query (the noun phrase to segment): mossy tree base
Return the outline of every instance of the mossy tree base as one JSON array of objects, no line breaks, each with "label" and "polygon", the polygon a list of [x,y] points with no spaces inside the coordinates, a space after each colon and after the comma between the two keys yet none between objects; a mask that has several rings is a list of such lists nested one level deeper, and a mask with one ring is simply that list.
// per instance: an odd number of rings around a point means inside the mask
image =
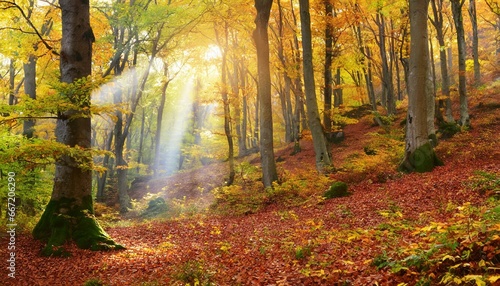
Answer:
[{"label": "mossy tree base", "polygon": [[437,157],[431,144],[427,143],[418,148],[413,152],[408,152],[405,158],[399,167],[399,170],[407,172],[414,172],[414,171],[422,173],[431,171],[437,166],[442,166],[443,162]]},{"label": "mossy tree base", "polygon": [[73,240],[79,248],[94,250],[94,251],[103,250],[124,249],[124,247],[114,242],[99,224],[95,218],[93,213],[92,200],[91,196],[83,198],[80,204],[77,204],[75,199],[69,199],[65,198],[57,200],[51,200],[48,204],[42,216],[32,232],[35,239],[46,241],[47,245],[42,251],[42,256],[61,256],[69,254],[61,247],[66,241]]}]

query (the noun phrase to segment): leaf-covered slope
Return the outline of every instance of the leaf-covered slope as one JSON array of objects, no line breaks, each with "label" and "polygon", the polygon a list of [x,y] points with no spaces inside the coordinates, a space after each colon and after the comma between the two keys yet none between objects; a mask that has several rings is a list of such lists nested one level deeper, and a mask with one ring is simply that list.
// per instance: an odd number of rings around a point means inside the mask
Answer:
[{"label": "leaf-covered slope", "polygon": [[[491,104],[498,104],[498,94],[487,94],[481,102],[476,102],[471,112],[473,129],[456,135],[437,146],[437,153],[445,164],[430,173],[402,175],[389,170],[380,180],[380,174],[365,173],[361,176],[348,175],[349,167],[342,163],[368,143],[364,134],[377,130],[366,120],[346,128],[346,141],[333,149],[334,158],[346,158],[337,160],[337,168],[345,168],[331,175],[332,179],[339,178],[349,179],[352,196],[285,207],[279,204],[271,204],[254,214],[237,216],[219,216],[208,214],[182,219],[158,221],[108,229],[108,233],[128,249],[122,251],[108,252],[93,252],[70,246],[71,258],[43,258],[38,255],[43,245],[26,234],[19,234],[16,243],[16,280],[1,275],[1,285],[81,285],[94,279],[108,285],[184,285],[190,282],[212,282],[218,285],[346,285],[396,285],[403,282],[414,285],[419,281],[435,284],[448,281],[462,282],[479,278],[493,285],[497,276],[500,257],[500,215],[495,217],[495,209],[484,212],[498,188],[500,155],[498,146],[499,112]],[[311,143],[302,142],[303,153],[293,156],[283,150],[281,167],[293,169],[310,165],[314,169],[314,161],[305,155],[312,150]],[[4,246],[0,251],[6,257]],[[1,245],[7,245],[4,237]],[[378,168],[369,169],[378,172]]]}]

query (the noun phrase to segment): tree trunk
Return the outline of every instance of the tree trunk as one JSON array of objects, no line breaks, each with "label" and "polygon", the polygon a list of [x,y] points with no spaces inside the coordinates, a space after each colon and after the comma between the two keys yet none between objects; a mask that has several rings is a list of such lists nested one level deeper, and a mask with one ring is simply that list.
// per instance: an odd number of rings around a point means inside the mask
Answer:
[{"label": "tree trunk", "polygon": [[[437,79],[435,66],[434,53],[434,48],[432,39],[429,36],[430,56],[430,60],[432,79],[432,99],[435,104],[433,108],[435,116],[436,122],[437,120],[438,125],[444,122],[443,116],[440,108],[443,104],[443,103],[442,99],[438,99],[438,101],[436,101],[437,86]],[[435,130],[431,130],[433,131],[429,133],[435,135]]]},{"label": "tree trunk", "polygon": [[453,63],[453,56],[452,49],[451,45],[449,45],[447,50],[447,54],[448,58],[447,57],[448,66],[448,70],[450,75],[449,78],[449,82],[450,86],[454,86],[456,82],[455,79],[454,75],[453,77],[454,72]]},{"label": "tree trunk", "polygon": [[455,121],[453,117],[452,110],[452,104],[450,94],[450,79],[448,71],[447,59],[447,55],[445,47],[444,33],[443,28],[443,14],[442,12],[443,0],[431,0],[431,5],[433,12],[433,19],[430,20],[436,30],[436,37],[438,41],[439,45],[440,64],[441,80],[441,93],[445,100],[446,112],[445,110],[446,118],[447,123],[454,123]]},{"label": "tree trunk", "polygon": [[164,108],[166,100],[166,92],[170,81],[168,78],[168,70],[167,65],[168,64],[164,63],[165,67],[164,74],[164,81],[162,85],[161,92],[160,102],[158,107],[156,123],[155,145],[154,154],[154,177],[158,177],[160,172],[159,168],[161,155],[160,157],[161,139],[162,128],[163,116]]},{"label": "tree trunk", "polygon": [[407,119],[407,126],[405,156],[400,168],[407,171],[427,172],[432,170],[436,165],[440,163],[435,154],[433,148],[428,139],[427,104],[428,99],[426,98],[429,72],[429,54],[428,43],[427,22],[428,8],[429,0],[410,0],[410,30],[411,38],[409,88],[409,105]]},{"label": "tree trunk", "polygon": [[[37,57],[34,55],[30,55],[27,64],[26,62],[23,66],[25,76],[24,81],[24,91],[26,95],[27,95],[32,99],[36,99],[36,69]],[[32,138],[34,133],[35,119],[30,119],[23,122],[23,135],[28,138]]]},{"label": "tree trunk", "polygon": [[146,117],[145,112],[145,108],[142,108],[141,125],[139,141],[138,154],[137,159],[137,163],[138,165],[136,169],[137,173],[139,173],[140,169],[140,165],[143,161],[143,151],[145,128],[145,123]]},{"label": "tree trunk", "polygon": [[[101,174],[100,173],[97,179],[97,187],[96,200],[99,202],[103,202],[105,197],[105,189],[109,171],[112,167],[112,164],[110,164],[110,155],[106,154],[104,157],[103,162],[103,166],[108,169]],[[111,151],[112,144],[113,140],[113,134],[114,136],[113,130],[110,130],[109,133],[105,139],[106,140],[105,145],[105,150],[107,151]]]},{"label": "tree trunk", "polygon": [[284,83],[284,87],[280,93],[280,99],[282,103],[282,111],[284,119],[285,125],[285,142],[289,143],[295,140],[293,133],[294,128],[293,111],[291,96],[292,80],[290,76],[288,71],[290,68],[284,53],[284,32],[283,11],[280,0],[277,1],[278,7],[278,12],[279,17],[277,22],[278,28],[277,43],[277,47],[278,57],[282,66],[282,75]]},{"label": "tree trunk", "polygon": [[[243,137],[242,118],[242,107],[240,94],[240,90],[244,91],[240,84],[243,79],[240,79],[240,59],[235,55],[233,55],[233,73],[231,77],[231,83],[233,102],[235,123],[235,127],[237,139],[238,147],[238,156],[243,156],[247,153],[246,140],[244,135]],[[236,50],[238,46],[237,38],[234,35],[234,49]]]},{"label": "tree trunk", "polygon": [[[63,156],[56,164],[53,192],[50,200],[42,216],[33,231],[34,238],[48,241],[42,252],[43,255],[64,255],[65,251],[60,247],[68,240],[74,240],[79,248],[89,248],[93,250],[116,249],[124,248],[115,243],[99,225],[94,216],[92,194],[92,174],[90,168],[92,158],[87,158],[87,162],[83,162],[86,167],[82,167],[80,162],[69,156]],[[92,43],[94,39],[89,20],[89,2],[81,1],[59,0],[62,13],[62,31],[60,69],[62,82],[72,83],[79,79],[83,79],[91,74]],[[58,117],[56,128],[56,140],[71,147],[91,148],[91,121],[89,112],[81,110],[62,111]],[[79,103],[81,108],[88,108],[90,104],[90,89],[83,94],[68,95],[71,100]]]},{"label": "tree trunk", "polygon": [[428,64],[429,66],[427,72],[426,92],[426,96],[427,108],[426,106],[427,114],[427,133],[429,140],[433,147],[437,145],[437,138],[435,132],[435,106],[436,108],[435,93],[431,66],[430,55],[428,58]]},{"label": "tree trunk", "polygon": [[194,96],[192,112],[193,112],[193,129],[194,145],[201,145],[201,131],[203,127],[203,121],[205,120],[204,111],[202,115],[202,113],[200,109],[200,101],[199,103],[202,86],[201,83],[201,78],[199,76],[196,80],[196,83],[194,89]]},{"label": "tree trunk", "polygon": [[496,52],[495,50],[496,58],[496,62],[497,66],[500,66],[500,10],[499,8],[499,13],[497,13],[495,29],[496,31],[496,35],[495,39],[496,43]]},{"label": "tree trunk", "polygon": [[[114,131],[115,139],[114,143],[115,151],[115,158],[117,181],[117,185],[120,208],[121,213],[127,212],[130,206],[130,199],[128,195],[128,184],[127,180],[128,168],[128,164],[124,157],[124,147],[127,135],[123,131],[124,122],[123,121],[123,115],[121,111],[117,109],[116,114],[116,121]],[[114,100],[115,104],[120,104],[123,99],[123,88],[118,87],[114,95]]]},{"label": "tree trunk", "polygon": [[334,93],[334,107],[338,108],[339,106],[343,104],[343,89],[341,86],[342,83],[341,70],[338,66],[336,70],[335,81],[335,87],[333,91]]},{"label": "tree trunk", "polygon": [[271,101],[271,84],[270,69],[269,52],[268,25],[272,3],[272,0],[255,0],[255,6],[257,13],[255,21],[256,27],[253,33],[257,51],[258,73],[258,96],[260,104],[260,151],[262,167],[264,188],[272,187],[273,182],[278,180],[276,165],[274,157],[273,140],[272,102]]},{"label": "tree trunk", "polygon": [[[301,130],[308,128],[307,119],[305,115],[303,87],[302,80],[301,71],[302,73],[301,64],[301,60],[302,62],[297,33],[293,33],[293,41],[294,42],[290,41],[290,45],[292,52],[294,61],[293,62],[295,69],[296,74],[293,81],[293,91],[295,95],[295,107],[293,119],[293,135],[295,142],[294,154],[300,151],[299,138],[300,138]],[[296,15],[293,8],[293,1],[291,0],[292,5],[291,5],[293,25],[298,28],[298,23]]]},{"label": "tree trunk", "polygon": [[382,88],[383,86],[382,94],[382,103],[386,108],[389,115],[394,114],[395,112],[394,90],[393,86],[392,73],[390,69],[387,57],[386,41],[385,28],[386,30],[385,18],[380,11],[377,15],[377,23],[379,30],[379,49],[382,63]]},{"label": "tree trunk", "polygon": [[324,103],[324,117],[323,122],[326,132],[330,132],[332,127],[332,105],[333,83],[332,69],[333,49],[333,27],[331,18],[333,17],[333,6],[330,0],[324,0],[325,10],[325,20],[326,24],[325,29],[325,48],[324,71],[324,85],[323,89]]},{"label": "tree trunk", "polygon": [[361,30],[360,24],[359,23],[353,27],[353,30],[356,38],[359,51],[361,55],[360,63],[362,67],[363,76],[365,81],[366,93],[373,110],[376,111],[376,104],[372,81],[371,76],[371,64],[369,56],[369,48],[365,46],[362,35]]},{"label": "tree trunk", "polygon": [[465,35],[463,23],[462,11],[462,7],[465,1],[466,0],[451,0],[453,17],[454,22],[457,34],[458,54],[459,80],[460,113],[460,119],[459,123],[463,126],[470,126],[470,121],[468,111],[467,93],[466,80],[466,50]]},{"label": "tree trunk", "polygon": [[312,55],[311,26],[309,7],[309,0],[299,0],[302,37],[303,57],[304,82],[306,97],[307,114],[309,126],[312,134],[316,158],[316,166],[319,171],[322,171],[324,167],[327,167],[332,165],[331,157],[320,120],[316,95]]},{"label": "tree trunk", "polygon": [[245,152],[249,153],[248,152],[248,146],[251,146],[248,144],[248,138],[247,134],[248,130],[248,120],[249,122],[248,109],[249,105],[248,104],[248,99],[246,87],[246,75],[245,70],[246,70],[243,65],[243,63],[241,63],[240,70],[240,84],[242,92],[242,113],[241,136],[241,140],[245,147]]},{"label": "tree trunk", "polygon": [[476,0],[470,0],[469,3],[469,8],[468,10],[472,26],[473,35],[472,42],[472,50],[474,65],[474,83],[476,86],[480,85],[481,81],[480,67],[479,58],[478,35],[477,15],[476,12]]},{"label": "tree trunk", "polygon": [[228,142],[228,154],[229,172],[229,176],[226,182],[226,185],[229,186],[233,184],[235,176],[234,157],[234,145],[232,133],[231,128],[231,122],[230,105],[227,87],[228,87],[227,78],[227,56],[229,43],[228,34],[228,23],[224,21],[224,43],[225,44],[221,45],[221,40],[218,35],[217,27],[215,27],[216,36],[219,43],[223,50],[222,52],[221,75],[221,88],[220,92],[223,103],[224,113],[224,130],[227,142]]},{"label": "tree trunk", "polygon": [[9,105],[15,105],[17,101],[16,96],[15,98],[16,93],[15,88],[15,79],[16,75],[15,62],[13,59],[10,59],[9,62],[9,99],[8,101]]}]

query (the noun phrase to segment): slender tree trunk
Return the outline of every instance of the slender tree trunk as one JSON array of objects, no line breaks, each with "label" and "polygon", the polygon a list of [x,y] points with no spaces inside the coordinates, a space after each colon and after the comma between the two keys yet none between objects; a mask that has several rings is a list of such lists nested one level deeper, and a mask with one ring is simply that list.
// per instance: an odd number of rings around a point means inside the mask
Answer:
[{"label": "slender tree trunk", "polygon": [[[240,89],[239,85],[240,81],[239,76],[239,61],[236,55],[233,54],[232,58],[233,66],[232,64],[233,72],[229,76],[231,84],[231,100],[233,108],[234,120],[234,128],[236,132],[237,143],[238,147],[238,155],[241,156],[246,153],[246,146],[243,140],[242,135],[241,109],[240,98]],[[237,37],[233,35],[233,47],[235,51],[238,46]]]},{"label": "slender tree trunk", "polygon": [[160,171],[159,167],[160,163],[160,157],[161,140],[162,130],[163,114],[166,100],[166,92],[170,81],[168,78],[168,70],[166,62],[165,64],[164,77],[164,81],[162,85],[161,92],[160,102],[158,107],[156,124],[157,128],[156,129],[155,139],[154,162],[154,176],[158,178]]},{"label": "slender tree trunk", "polygon": [[[125,117],[118,109],[116,113],[117,120],[115,127],[115,151],[117,184],[120,208],[121,213],[126,212],[131,208],[131,202],[128,193],[128,164],[124,155],[126,141],[129,136],[130,128],[138,105],[143,93],[154,60],[158,51],[157,47],[160,34],[158,34],[153,44],[152,51],[148,65],[142,77],[140,84],[138,82],[135,68],[137,55],[135,53],[131,70],[132,74],[132,88],[129,90],[130,94],[131,108],[130,112]],[[115,94],[115,103],[123,103],[123,93],[125,89],[119,87]],[[118,75],[121,73],[115,73]]]},{"label": "slender tree trunk", "polygon": [[194,90],[195,91],[193,103],[193,130],[194,144],[197,145],[201,145],[201,131],[203,127],[203,122],[205,118],[201,111],[199,99],[200,99],[201,90],[202,86],[201,83],[201,79],[199,76],[196,80],[196,82]]},{"label": "slender tree trunk", "polygon": [[[300,151],[299,138],[301,133],[301,129],[307,129],[308,127],[307,119],[305,115],[304,98],[302,79],[301,73],[302,75],[301,61],[302,61],[297,33],[294,33],[293,37],[293,41],[294,42],[290,41],[290,46],[294,56],[294,63],[296,74],[293,81],[293,89],[295,96],[294,124],[294,133],[295,147],[294,151],[295,153]],[[291,1],[292,18],[294,27],[298,27],[298,23],[296,15],[294,8],[293,0],[289,0]]]},{"label": "slender tree trunk", "polygon": [[15,61],[12,59],[10,59],[9,62],[9,99],[8,101],[9,105],[14,105],[16,104],[16,100],[15,93],[16,95],[15,88],[15,80],[16,76]]},{"label": "slender tree trunk", "polygon": [[[437,85],[437,79],[435,66],[434,53],[434,47],[433,42],[431,37],[429,37],[430,55],[430,60],[432,80],[432,91],[433,97],[432,99],[434,103],[435,101],[435,106],[433,107],[436,121],[437,121],[438,125],[445,121],[444,120],[440,107],[444,104],[442,104],[443,102],[440,98],[436,103]],[[434,134],[435,136],[435,132],[434,130],[429,134]]]},{"label": "slender tree trunk", "polygon": [[371,56],[371,49],[368,47],[366,47],[366,53],[368,58],[366,79],[367,89],[372,107],[372,111],[377,111],[377,105],[374,88],[373,83],[372,67]]},{"label": "slender tree trunk", "polygon": [[429,54],[428,43],[427,22],[428,6],[429,0],[410,0],[410,25],[411,43],[410,60],[409,103],[407,119],[407,126],[405,156],[400,168],[409,171],[426,172],[432,170],[435,165],[439,163],[432,146],[428,140],[428,127],[427,114],[428,100],[427,95],[429,80]]},{"label": "slender tree trunk", "polygon": [[496,53],[495,51],[496,56],[496,60],[497,66],[500,66],[500,8],[496,18],[496,26],[495,24],[496,36],[495,40],[496,42]]},{"label": "slender tree trunk", "polygon": [[401,101],[403,100],[403,92],[401,82],[400,65],[398,60],[397,59],[398,55],[396,53],[394,60],[396,75],[397,93],[397,98],[400,102]]},{"label": "slender tree trunk", "polygon": [[141,123],[140,136],[139,141],[138,154],[137,161],[138,165],[136,169],[137,173],[139,173],[140,169],[140,165],[143,161],[143,151],[145,128],[146,113],[145,108],[142,108]]},{"label": "slender tree trunk", "polygon": [[[117,109],[116,114],[116,121],[114,130],[115,138],[115,158],[117,181],[118,194],[120,207],[120,212],[123,213],[127,212],[130,207],[130,198],[128,194],[128,164],[124,156],[124,147],[127,134],[124,134],[123,129],[124,124],[123,120],[123,116],[121,111]],[[122,95],[123,91],[122,89],[118,89],[115,94],[115,102],[120,103],[122,102]]]},{"label": "slender tree trunk", "polygon": [[472,50],[474,65],[474,82],[476,86],[480,85],[481,81],[480,65],[479,58],[478,28],[477,21],[476,4],[476,0],[469,0],[469,8],[468,10],[470,18],[472,25],[473,36],[472,45]]},{"label": "slender tree trunk", "polygon": [[270,69],[269,52],[268,25],[272,3],[272,0],[255,0],[255,6],[257,13],[255,21],[256,27],[253,34],[257,50],[258,74],[258,94],[260,105],[260,148],[263,177],[263,183],[266,188],[272,187],[273,182],[278,180],[276,165],[274,157],[273,142],[272,108],[271,97],[271,84]]},{"label": "slender tree trunk", "polygon": [[453,50],[451,46],[452,45],[449,45],[447,50],[447,54],[448,58],[447,57],[448,63],[448,70],[450,75],[449,78],[449,84],[450,86],[454,86],[456,83],[455,77],[453,76],[454,72],[453,63]]},{"label": "slender tree trunk", "polygon": [[312,134],[314,147],[316,156],[316,166],[319,171],[322,171],[324,167],[331,166],[332,164],[330,152],[328,146],[320,120],[316,95],[312,55],[311,25],[309,9],[309,0],[299,0],[302,36],[303,58],[304,82],[306,98],[307,114],[309,126]]},{"label": "slender tree trunk", "polygon": [[332,25],[333,11],[333,6],[330,0],[324,0],[325,10],[325,19],[326,24],[325,29],[325,48],[324,71],[324,85],[323,89],[324,103],[324,117],[323,122],[326,132],[330,132],[332,128],[332,105],[333,83],[332,69],[333,51],[333,29]]},{"label": "slender tree trunk", "polygon": [[463,24],[462,9],[465,0],[451,0],[453,17],[457,33],[458,55],[459,79],[460,112],[460,125],[465,126],[470,126],[470,121],[468,111],[467,93],[466,80],[466,52],[465,33]]},{"label": "slender tree trunk", "polygon": [[247,144],[248,138],[247,134],[248,130],[248,124],[249,118],[248,113],[248,100],[246,86],[246,69],[243,64],[244,63],[241,63],[239,71],[240,71],[240,84],[242,92],[242,115],[241,136],[241,140],[244,145],[245,151],[246,152],[248,152],[248,147],[249,145]]},{"label": "slender tree trunk", "polygon": [[282,75],[284,83],[284,87],[280,91],[280,98],[282,106],[282,111],[285,124],[285,142],[289,143],[294,141],[293,132],[293,111],[291,97],[291,92],[292,80],[288,73],[289,67],[289,63],[288,63],[284,53],[284,32],[283,11],[280,0],[277,1],[278,9],[278,19],[277,23],[278,27],[277,38],[277,47],[278,57],[282,66]]},{"label": "slender tree trunk", "polygon": [[385,18],[380,11],[377,15],[377,23],[379,30],[379,47],[382,64],[382,84],[383,88],[382,95],[382,103],[386,108],[389,115],[394,114],[395,112],[394,92],[392,76],[387,56],[386,41],[385,28],[386,30]]},{"label": "slender tree trunk", "polygon": [[[97,181],[97,187],[96,200],[99,202],[103,202],[105,198],[105,189],[109,171],[108,170],[112,168],[112,164],[110,164],[110,157],[107,153],[104,157],[103,161],[103,165],[107,170],[98,176]],[[113,132],[112,128],[107,135],[105,139],[106,141],[105,146],[105,150],[110,152],[112,145],[114,132]]]},{"label": "slender tree trunk", "polygon": [[[42,255],[61,255],[66,252],[60,247],[67,241],[71,239],[75,241],[78,247],[98,250],[124,248],[114,242],[99,225],[93,214],[92,183],[92,174],[90,169],[92,158],[88,158],[83,162],[77,162],[73,157],[63,156],[56,164],[53,192],[50,200],[42,216],[32,232],[35,239],[41,239],[47,241],[47,246],[42,250]],[[73,83],[77,80],[85,78],[91,74],[92,41],[95,41],[90,24],[89,1],[82,1],[59,0],[62,14],[62,34],[60,60],[61,81],[67,83]],[[81,109],[64,111],[59,114],[56,127],[56,137],[58,141],[72,147],[91,148],[91,121],[89,112]],[[90,90],[85,90],[83,94],[67,95],[74,102],[79,104],[81,108],[88,108],[90,104]],[[81,163],[88,166],[82,169]]]},{"label": "slender tree trunk", "polygon": [[441,79],[441,93],[445,100],[446,112],[445,110],[446,117],[446,121],[450,123],[454,123],[455,121],[453,117],[452,110],[452,104],[450,94],[450,79],[448,71],[446,47],[445,43],[443,27],[443,0],[431,0],[431,5],[433,13],[433,19],[431,19],[431,22],[434,26],[436,30],[436,38],[439,44],[440,65]]},{"label": "slender tree trunk", "polygon": [[334,107],[338,107],[343,104],[343,89],[341,86],[342,83],[341,70],[339,67],[337,67],[335,77],[335,87],[333,91],[334,93]]},{"label": "slender tree trunk", "polygon": [[368,58],[369,52],[368,48],[365,46],[362,35],[361,30],[360,24],[358,24],[353,27],[353,31],[355,35],[357,41],[357,45],[361,54],[360,63],[362,67],[363,76],[365,83],[366,93],[373,110],[376,111],[376,107],[375,94],[374,96],[372,81],[370,76],[371,72],[370,67],[371,69],[370,59]]},{"label": "slender tree trunk", "polygon": [[[23,66],[25,76],[24,81],[24,90],[25,94],[29,96],[32,99],[36,99],[36,69],[37,59],[35,55],[30,55],[27,64],[26,62]],[[35,119],[30,119],[23,122],[23,135],[28,138],[32,138],[34,133]]]},{"label": "slender tree trunk", "polygon": [[437,138],[435,132],[435,124],[434,126],[435,118],[435,109],[436,105],[435,96],[435,91],[432,73],[432,64],[430,60],[430,55],[428,58],[428,64],[429,66],[427,71],[426,94],[426,100],[427,104],[426,108],[427,112],[427,135],[433,147],[437,145]]},{"label": "slender tree trunk", "polygon": [[[228,24],[226,21],[224,24],[224,42],[222,55],[221,74],[221,89],[220,91],[223,103],[224,113],[224,128],[225,134],[228,144],[228,154],[229,172],[229,176],[225,184],[229,186],[233,184],[235,176],[234,159],[234,145],[232,133],[231,128],[231,122],[230,105],[228,93],[227,89],[228,85],[227,80],[227,57],[229,41],[228,36]],[[220,43],[219,37],[217,33],[217,28],[215,28],[217,38]]]}]

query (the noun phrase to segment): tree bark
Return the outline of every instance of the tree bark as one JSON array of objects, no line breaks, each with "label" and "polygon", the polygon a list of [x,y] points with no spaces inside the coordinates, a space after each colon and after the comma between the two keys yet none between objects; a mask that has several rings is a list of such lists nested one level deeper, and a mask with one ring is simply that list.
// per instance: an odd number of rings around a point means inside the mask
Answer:
[{"label": "tree bark", "polygon": [[248,130],[248,120],[249,122],[248,109],[249,105],[248,104],[248,99],[246,87],[246,68],[245,68],[243,63],[242,62],[239,68],[240,76],[240,84],[242,92],[242,113],[241,136],[241,140],[245,147],[245,152],[249,153],[248,152],[248,146],[252,146],[248,143],[248,138],[247,134]]},{"label": "tree bark", "polygon": [[341,86],[342,83],[341,70],[339,67],[337,67],[335,77],[335,87],[333,91],[334,95],[334,107],[338,108],[341,105],[343,105],[343,89]]},{"label": "tree bark", "polygon": [[393,87],[392,71],[389,67],[387,56],[386,41],[385,28],[386,30],[385,18],[383,14],[379,11],[377,14],[377,24],[379,31],[379,48],[382,65],[382,88],[383,86],[382,95],[382,103],[386,108],[389,115],[395,114],[394,88]]},{"label": "tree bark", "polygon": [[[112,167],[112,164],[110,164],[110,155],[106,154],[104,157],[103,161],[103,165],[107,170],[103,172],[104,173],[98,175],[97,182],[97,187],[96,200],[99,202],[103,202],[105,197],[105,189],[109,171]],[[107,135],[105,143],[105,150],[107,151],[111,151],[114,133],[112,129],[111,129]]]},{"label": "tree bark", "polygon": [[222,48],[221,78],[221,85],[220,92],[223,104],[224,114],[224,131],[228,145],[228,154],[229,172],[229,176],[226,181],[226,185],[229,186],[233,184],[235,176],[234,157],[234,145],[231,127],[231,120],[230,105],[228,93],[227,72],[228,67],[227,62],[227,58],[229,42],[228,33],[228,24],[225,20],[223,29],[224,33],[224,41],[223,45],[219,36],[217,27],[215,27],[215,31],[217,40]]},{"label": "tree bark", "polygon": [[470,126],[470,121],[468,111],[468,105],[466,81],[466,52],[465,33],[463,24],[462,7],[465,1],[466,0],[451,0],[453,17],[454,22],[457,34],[458,54],[459,80],[460,113],[460,119],[459,123],[463,126]]},{"label": "tree bark", "polygon": [[427,22],[428,8],[429,0],[410,0],[410,30],[411,38],[409,86],[409,105],[407,119],[407,126],[405,156],[400,166],[402,170],[410,171],[425,172],[431,171],[436,165],[440,163],[435,154],[433,148],[428,139],[427,105],[428,100],[427,98],[429,67],[429,54],[428,43]]},{"label": "tree bark", "polygon": [[[29,96],[32,99],[36,99],[36,71],[37,57],[34,55],[30,55],[27,63],[23,64],[24,74],[25,74],[24,83],[24,90],[25,94]],[[34,133],[35,119],[30,119],[23,122],[23,135],[28,138],[32,138]]]},{"label": "tree bark", "polygon": [[441,93],[445,100],[446,112],[445,110],[446,118],[447,123],[454,123],[455,121],[453,117],[452,110],[452,104],[450,94],[450,79],[448,71],[446,47],[445,43],[443,27],[443,11],[442,13],[443,5],[443,0],[431,0],[431,5],[433,13],[433,17],[431,20],[431,22],[435,28],[436,32],[436,38],[439,44],[440,65],[441,79]]},{"label": "tree bark", "polygon": [[479,58],[478,33],[477,17],[476,8],[476,0],[469,0],[469,8],[468,10],[472,26],[473,35],[472,42],[472,50],[474,65],[474,83],[477,87],[481,82],[481,78]]},{"label": "tree bark", "polygon": [[303,58],[304,82],[306,97],[307,114],[309,126],[312,134],[316,160],[316,166],[319,171],[322,171],[324,167],[327,167],[332,165],[330,154],[324,133],[323,127],[320,120],[316,95],[314,73],[312,59],[312,54],[311,25],[309,9],[309,0],[299,0],[302,36]]},{"label": "tree bark", "polygon": [[272,4],[272,0],[255,0],[255,6],[257,14],[255,21],[256,27],[253,33],[257,51],[258,73],[258,96],[260,104],[260,153],[261,157],[264,188],[272,187],[273,182],[278,181],[273,145],[273,128],[272,113],[271,90],[270,64],[269,57],[269,52],[268,25]]},{"label": "tree bark", "polygon": [[330,0],[324,0],[325,10],[325,19],[326,24],[325,29],[325,48],[324,71],[324,85],[323,89],[324,103],[324,117],[323,122],[326,132],[330,132],[332,127],[332,105],[333,83],[332,69],[333,49],[333,26],[330,18],[334,17],[333,16],[333,6]]},{"label": "tree bark", "polygon": [[477,28],[477,23],[476,4],[476,0],[469,0],[469,15],[472,26],[472,56],[474,60],[474,84],[477,85],[481,84],[481,68],[479,64],[479,38]]},{"label": "tree bark", "polygon": [[[66,253],[61,247],[67,240],[73,239],[80,248],[89,248],[93,250],[118,249],[123,247],[115,243],[99,225],[94,216],[92,194],[92,175],[90,169],[92,158],[87,158],[86,167],[82,167],[80,162],[69,156],[63,156],[56,164],[53,192],[50,200],[42,216],[32,232],[35,239],[41,239],[48,242],[42,253],[44,255],[61,255]],[[61,81],[67,83],[73,83],[77,80],[84,79],[91,74],[92,42],[95,40],[90,25],[89,1],[59,0],[62,13],[62,34],[60,60]],[[80,109],[61,112],[58,117],[56,128],[56,140],[71,147],[91,148],[91,123],[90,114],[86,110]],[[90,106],[90,90],[68,96],[70,100],[79,104],[82,108]]]},{"label": "tree bark", "polygon": [[277,23],[278,27],[277,42],[277,47],[278,57],[282,66],[282,75],[284,83],[284,87],[280,90],[280,98],[282,105],[282,111],[285,124],[285,142],[289,143],[294,141],[296,139],[293,135],[294,126],[292,102],[291,98],[292,80],[288,72],[290,68],[284,53],[284,30],[283,9],[280,0],[277,1],[278,9],[278,15],[279,17]]},{"label": "tree bark", "polygon": [[376,103],[372,79],[370,52],[369,47],[365,46],[362,35],[361,30],[360,24],[359,23],[352,28],[356,37],[358,47],[361,54],[360,64],[362,65],[362,69],[363,75],[365,82],[367,96],[372,107],[372,111],[377,111]]},{"label": "tree bark", "polygon": [[9,59],[9,99],[8,101],[9,105],[14,105],[17,103],[17,99],[15,95],[17,94],[15,87],[15,80],[17,72],[16,71],[15,64],[15,60],[13,59]]},{"label": "tree bark", "polygon": [[427,108],[426,106],[427,114],[427,136],[429,140],[433,147],[437,145],[437,139],[435,129],[435,105],[436,107],[435,94],[434,85],[432,77],[432,69],[431,65],[430,56],[429,57],[428,64],[429,66],[427,72],[426,92],[426,96]]}]

